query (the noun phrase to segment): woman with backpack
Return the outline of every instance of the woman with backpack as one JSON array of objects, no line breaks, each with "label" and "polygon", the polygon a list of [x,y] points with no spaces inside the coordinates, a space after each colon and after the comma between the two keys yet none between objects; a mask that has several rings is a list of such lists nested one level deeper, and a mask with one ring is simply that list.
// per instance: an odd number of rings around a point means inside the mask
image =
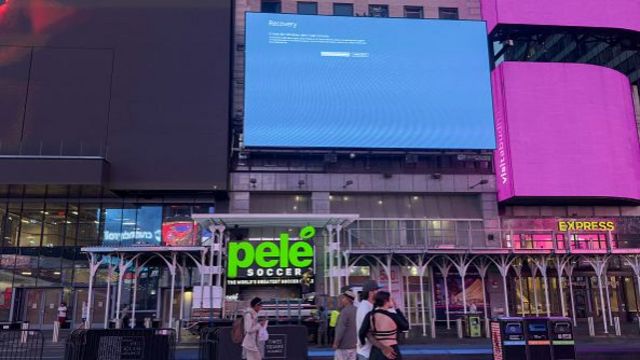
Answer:
[{"label": "woman with backpack", "polygon": [[256,297],[250,301],[250,307],[245,310],[243,318],[244,337],[242,343],[243,352],[242,353],[242,358],[249,360],[262,360],[263,356],[260,350],[259,332],[263,328],[264,320],[259,320],[258,314],[262,307],[262,302],[260,298]]},{"label": "woman with backpack", "polygon": [[395,308],[394,302],[387,291],[380,291],[375,295],[374,310],[367,314],[359,331],[359,339],[363,344],[366,338],[370,339],[373,345],[369,360],[400,360],[402,359],[398,344],[398,335],[402,332],[408,330],[409,326],[408,322],[401,310]]}]

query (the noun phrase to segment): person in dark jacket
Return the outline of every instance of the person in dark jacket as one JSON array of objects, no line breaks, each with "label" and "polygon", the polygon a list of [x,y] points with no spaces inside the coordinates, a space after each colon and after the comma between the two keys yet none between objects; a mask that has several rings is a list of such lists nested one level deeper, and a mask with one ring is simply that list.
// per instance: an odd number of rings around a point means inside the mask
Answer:
[{"label": "person in dark jacket", "polygon": [[374,305],[374,310],[367,315],[359,331],[359,339],[362,344],[367,338],[372,342],[373,346],[369,360],[401,360],[402,358],[398,345],[398,334],[409,329],[408,321],[400,309],[396,309],[388,291],[379,291],[376,295]]}]

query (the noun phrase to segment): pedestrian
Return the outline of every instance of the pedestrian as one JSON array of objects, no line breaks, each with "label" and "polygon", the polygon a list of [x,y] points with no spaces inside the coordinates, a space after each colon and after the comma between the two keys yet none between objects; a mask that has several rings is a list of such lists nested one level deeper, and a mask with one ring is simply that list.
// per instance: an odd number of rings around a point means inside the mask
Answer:
[{"label": "pedestrian", "polygon": [[250,302],[250,307],[245,310],[243,317],[243,326],[245,334],[242,343],[242,358],[249,360],[262,360],[262,352],[260,351],[258,338],[261,328],[266,324],[264,320],[258,320],[258,314],[262,308],[262,300],[256,296]]},{"label": "pedestrian", "polygon": [[337,309],[333,309],[329,314],[328,338],[328,343],[329,345],[333,344],[335,337],[335,330],[338,320],[340,313]]},{"label": "pedestrian", "polygon": [[375,309],[366,316],[359,331],[359,340],[363,343],[368,338],[374,342],[374,346],[371,351],[369,360],[403,360],[398,346],[398,337],[400,333],[409,329],[409,325],[407,320],[401,310],[396,308],[393,300],[388,291],[379,291],[375,297]]},{"label": "pedestrian", "polygon": [[88,306],[87,302],[83,302],[82,304],[81,313],[82,322],[80,326],[81,329],[88,328],[87,324],[86,324],[88,316]]},{"label": "pedestrian", "polygon": [[320,306],[318,309],[318,319],[317,342],[318,346],[324,346],[327,342],[327,337],[328,319],[327,312],[324,307]]},{"label": "pedestrian", "polygon": [[357,342],[356,315],[357,309],[353,304],[355,299],[355,295],[352,290],[347,290],[340,295],[341,309],[335,331],[335,338],[333,344],[333,348],[335,352],[334,360],[356,360],[357,354]]},{"label": "pedestrian", "polygon": [[123,328],[127,328],[130,327],[130,308],[128,304],[124,304],[121,313],[121,317],[122,321],[120,325],[122,329]]},{"label": "pedestrian", "polygon": [[62,329],[65,326],[66,322],[68,308],[65,302],[61,302],[57,310],[58,321]]},{"label": "pedestrian", "polygon": [[[363,323],[365,316],[373,310],[375,296],[378,290],[381,288],[375,280],[368,280],[363,284],[362,291],[361,300],[357,308],[356,319],[356,334],[357,334]],[[367,338],[363,343],[357,341],[357,360],[368,360],[371,352],[371,344]]]}]

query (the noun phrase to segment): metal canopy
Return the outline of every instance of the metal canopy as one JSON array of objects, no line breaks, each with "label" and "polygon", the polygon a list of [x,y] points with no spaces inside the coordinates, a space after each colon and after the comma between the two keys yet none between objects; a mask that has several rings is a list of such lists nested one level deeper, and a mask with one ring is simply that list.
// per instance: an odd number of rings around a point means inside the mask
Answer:
[{"label": "metal canopy", "polygon": [[272,226],[294,227],[313,226],[318,228],[325,227],[329,225],[338,225],[343,227],[347,226],[359,218],[358,214],[195,214],[191,217],[202,225],[224,225],[227,229],[235,227],[246,228]]}]

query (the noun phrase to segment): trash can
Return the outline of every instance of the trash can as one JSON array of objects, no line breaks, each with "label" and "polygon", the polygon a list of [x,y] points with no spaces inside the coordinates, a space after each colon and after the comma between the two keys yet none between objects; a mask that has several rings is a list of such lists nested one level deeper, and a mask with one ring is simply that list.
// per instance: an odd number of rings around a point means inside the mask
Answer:
[{"label": "trash can", "polygon": [[552,360],[549,324],[549,318],[524,318],[525,337],[527,348],[527,359],[538,360]]},{"label": "trash can", "polygon": [[494,360],[517,360],[526,359],[526,343],[525,339],[523,319],[519,318],[502,317],[492,320],[490,324],[490,331],[491,335]]},{"label": "trash can", "polygon": [[480,316],[476,315],[465,315],[465,336],[471,338],[482,337],[482,329]]},{"label": "trash can", "polygon": [[549,318],[549,326],[551,334],[551,349],[554,360],[576,360],[575,345],[572,322],[569,318],[557,317]]}]

